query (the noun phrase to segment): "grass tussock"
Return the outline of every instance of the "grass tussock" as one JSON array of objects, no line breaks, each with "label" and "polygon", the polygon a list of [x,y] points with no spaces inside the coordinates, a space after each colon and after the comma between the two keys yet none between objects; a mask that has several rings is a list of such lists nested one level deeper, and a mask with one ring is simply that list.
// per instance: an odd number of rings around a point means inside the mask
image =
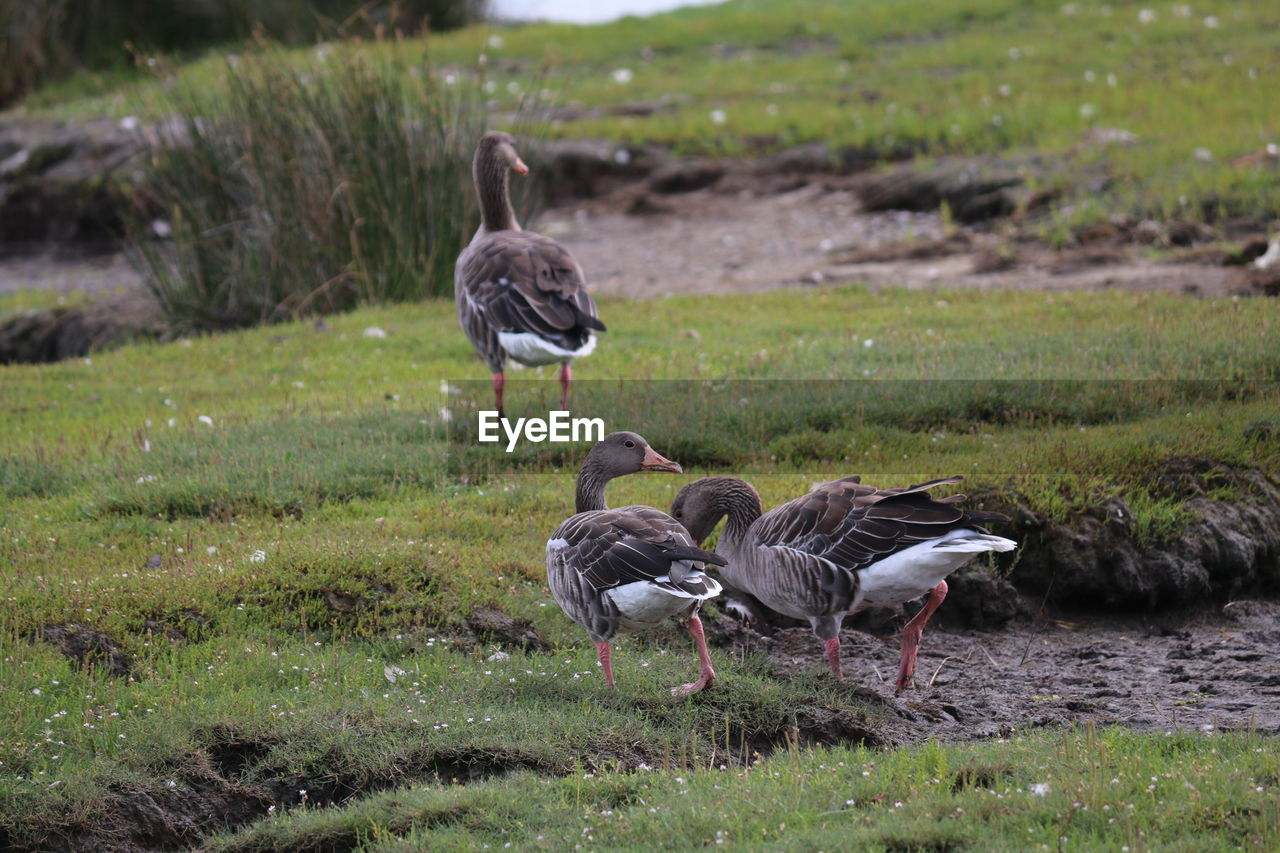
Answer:
[{"label": "grass tussock", "polygon": [[[480,85],[474,77],[439,76],[417,51],[397,41],[378,51],[317,49],[306,64],[287,60],[277,49],[263,48],[226,62],[224,90],[211,95],[191,90],[175,91],[168,105],[171,118],[158,128],[149,152],[153,164],[131,242],[145,269],[148,285],[175,331],[219,330],[345,310],[356,305],[446,296],[452,293],[453,264],[477,223],[469,166],[475,143],[486,129]],[[157,227],[171,240],[155,240]]]}]

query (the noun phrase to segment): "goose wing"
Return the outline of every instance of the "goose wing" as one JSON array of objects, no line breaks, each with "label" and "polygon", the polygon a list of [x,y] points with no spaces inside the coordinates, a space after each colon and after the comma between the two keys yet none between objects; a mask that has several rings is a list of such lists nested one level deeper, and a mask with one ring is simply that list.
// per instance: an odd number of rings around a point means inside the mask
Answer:
[{"label": "goose wing", "polygon": [[697,548],[683,526],[665,513],[650,507],[633,506],[578,514],[567,520],[556,530],[548,544],[548,552],[556,551],[566,567],[571,568],[597,592],[637,581],[653,581],[678,587],[697,586],[684,591],[699,594],[703,583],[690,574],[693,563],[726,564],[723,557]]},{"label": "goose wing", "polygon": [[771,548],[776,547],[820,558],[839,568],[855,571],[898,551],[935,538],[959,527],[971,526],[964,511],[955,505],[962,495],[935,500],[926,493],[929,488],[961,481],[960,477],[940,479],[900,489],[881,490],[860,483],[856,476],[821,485],[808,494],[787,503],[760,517],[751,529],[756,544]]},{"label": "goose wing", "polygon": [[493,330],[502,332],[535,334],[566,350],[576,350],[585,343],[592,330],[604,331],[595,303],[587,290],[581,269],[568,250],[555,240],[528,231],[500,231],[483,237],[460,256],[457,267],[457,280],[471,306]]}]

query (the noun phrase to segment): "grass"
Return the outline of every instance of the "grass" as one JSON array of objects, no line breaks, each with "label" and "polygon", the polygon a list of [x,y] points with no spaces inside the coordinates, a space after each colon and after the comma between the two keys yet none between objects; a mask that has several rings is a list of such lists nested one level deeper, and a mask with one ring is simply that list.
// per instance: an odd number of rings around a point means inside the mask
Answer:
[{"label": "grass", "polygon": [[341,839],[364,850],[475,849],[483,846],[562,850],[579,844],[600,849],[726,849],[993,850],[1223,850],[1272,844],[1280,831],[1274,772],[1276,741],[1248,734],[1206,737],[1189,734],[1140,736],[1116,730],[1032,734],[993,745],[941,746],[935,743],[885,752],[865,749],[791,750],[752,765],[691,772],[678,768],[642,773],[602,772],[549,780],[525,773],[499,783],[447,788],[429,785],[377,796],[347,809],[298,811],[213,842],[215,851],[268,851],[297,849]]},{"label": "grass", "polygon": [[[1114,212],[1213,221],[1233,216],[1276,217],[1279,173],[1268,158],[1235,161],[1280,140],[1280,128],[1262,96],[1275,72],[1268,35],[1280,22],[1274,4],[1255,0],[1164,6],[988,0],[964,4],[873,0],[855,5],[820,1],[740,0],[595,27],[544,25],[505,29],[474,27],[430,39],[435,63],[464,73],[483,52],[496,109],[543,87],[586,109],[580,118],[560,120],[551,132],[568,137],[599,137],[626,143],[665,142],[684,152],[732,154],[766,151],[817,140],[889,159],[907,154],[946,155],[1038,151],[1065,173],[1105,174],[1105,191],[1069,192],[1055,214],[1066,223],[1097,219]],[[87,99],[70,89],[51,89],[29,98],[26,109],[65,115],[155,115],[163,108],[162,84],[141,79],[130,84],[107,83],[101,95]],[[215,92],[226,85],[227,61],[216,55],[179,69],[178,84]],[[1095,128],[1120,128],[1137,135],[1132,145],[1099,145],[1088,142]],[[614,114],[615,108],[640,99],[656,102],[661,108],[645,116]]]},{"label": "grass", "polygon": [[[216,98],[188,89],[171,94],[166,109],[174,117],[147,147],[152,166],[138,194],[147,201],[133,225],[131,248],[145,272],[145,283],[174,331],[222,330],[344,310],[357,305],[452,295],[454,262],[479,221],[470,177],[473,145],[486,128],[478,83],[448,84],[399,43],[389,53],[320,55],[301,68],[278,51],[258,50],[237,63],[226,92]],[[159,243],[151,231],[157,217],[167,223],[173,239]],[[525,136],[535,133],[525,106],[513,121]]]},{"label": "grass", "polygon": [[[671,700],[663,689],[689,677],[695,661],[676,626],[618,644],[619,692],[602,691],[591,646],[546,596],[543,539],[567,513],[581,447],[522,446],[511,455],[470,442],[473,410],[488,403],[488,380],[444,302],[362,308],[327,319],[133,347],[61,364],[0,368],[0,755],[0,847],[45,848],[72,834],[123,837],[139,801],[179,810],[207,802],[232,822],[213,849],[698,846],[798,849],[1270,849],[1278,844],[1276,739],[1253,732],[1205,734],[1078,730],[1019,734],[1003,742],[867,750],[849,745],[880,730],[877,705],[816,675],[775,680],[762,659],[712,652],[721,684],[693,700]],[[883,487],[963,472],[967,492],[1063,521],[1114,496],[1128,501],[1140,536],[1162,542],[1189,523],[1185,487],[1163,472],[1187,460],[1279,474],[1277,302],[1114,292],[986,294],[841,287],[737,296],[684,296],[643,304],[600,299],[609,332],[578,372],[574,414],[604,415],[608,428],[636,428],[688,473],[627,478],[610,486],[610,502],[667,505],[682,484],[706,473],[744,472],[771,506],[825,478],[856,473]],[[1227,162],[1273,139],[1275,119],[1261,107],[1276,11],[1260,2],[1198,4],[1189,18],[1166,6],[1142,24],[1136,6],[985,1],[967,5],[746,1],[591,29],[557,26],[467,30],[430,41],[435,71],[466,76],[484,49],[494,110],[526,94],[545,60],[560,98],[605,111],[552,129],[558,135],[665,141],[684,151],[716,154],[766,150],[817,139],[886,156],[1045,150],[1086,171],[1106,160],[1108,194],[1057,213],[1062,222],[1118,209],[1174,216],[1275,215],[1275,172]],[[170,84],[115,77],[103,94],[85,99],[83,78],[31,98],[26,111],[161,115]],[[178,68],[175,92],[199,89],[213,113],[228,107],[227,56],[215,56]],[[466,624],[483,607],[529,624],[545,648],[507,651]],[[506,396],[512,415],[540,414],[555,402],[554,376],[547,370],[511,375]],[[1078,144],[1094,125],[1125,127],[1139,143],[1105,151]],[[1256,501],[1246,482],[1206,476],[1201,486],[1217,501]],[[328,62],[382,62],[390,45],[334,45]],[[86,638],[83,666],[42,638],[56,626]],[[650,117],[610,115],[612,105],[670,94]],[[301,73],[318,59],[310,49],[281,58],[280,74]],[[20,293],[0,300],[0,312],[35,303]]]},{"label": "grass", "polygon": [[[481,806],[510,793],[543,805],[545,840],[581,830],[579,802],[562,799],[575,778],[589,791],[605,780],[658,806],[647,784],[666,790],[668,776],[626,776],[617,771],[642,762],[686,773],[707,804],[765,777],[705,769],[786,740],[785,728],[800,718],[837,718],[848,732],[875,731],[875,711],[816,677],[781,683],[764,676],[759,661],[715,654],[724,690],[691,703],[656,698],[691,672],[692,656],[674,625],[654,640],[623,642],[618,653],[623,692],[602,696],[594,676],[591,648],[546,597],[541,539],[569,510],[570,483],[582,448],[477,448],[465,439],[473,404],[488,404],[488,384],[445,304],[359,309],[318,328],[302,321],[221,336],[142,345],[63,364],[4,368],[0,411],[0,829],[27,845],[46,832],[110,825],[118,792],[208,789],[211,772],[250,784],[309,779],[312,801],[341,800],[348,792],[389,792],[352,808],[269,820],[225,844],[290,847],[297,833],[355,833],[362,843],[418,844],[427,826],[462,847],[487,834],[534,826],[521,805],[512,813]],[[602,299],[602,314],[611,326],[601,349],[580,367],[574,413],[605,413],[609,428],[638,427],[663,452],[690,466],[686,475],[624,478],[610,490],[613,502],[666,505],[687,480],[707,472],[743,471],[760,487],[767,505],[799,493],[816,479],[859,472],[870,482],[891,485],[965,472],[968,492],[1018,497],[1046,517],[1063,519],[1107,497],[1125,496],[1148,537],[1174,535],[1186,522],[1185,497],[1157,475],[1172,459],[1207,458],[1233,466],[1280,470],[1274,433],[1279,311],[1272,300],[1205,300],[1150,294],[918,293],[850,287],[753,295],[750,299],[700,295],[647,303],[642,310]],[[835,825],[821,796],[766,799],[762,814],[687,825],[637,811],[620,829],[593,828],[601,845],[629,843],[627,833],[728,831],[731,840],[786,822],[784,837],[802,848]],[[935,837],[924,817],[985,798],[973,791],[913,799],[908,812],[876,805],[839,819],[866,834],[871,849]],[[526,620],[552,650],[488,662],[496,646],[473,637],[465,618],[483,606]],[[88,626],[108,636],[132,667],[126,679],[106,675],[108,648],[81,669],[38,638],[48,625]],[[1058,801],[1026,798],[1023,769],[1009,782],[1034,808],[999,812],[1009,823],[1008,847],[1057,829]],[[507,386],[512,413],[530,415],[551,404],[557,388],[549,372]],[[445,769],[482,775],[523,768],[533,775],[476,783],[465,791],[404,786]],[[1205,823],[1244,838],[1275,831],[1266,810],[1225,818],[1215,805]],[[820,752],[773,759],[817,778],[849,755]],[[1254,500],[1231,483],[1208,484],[1220,500]],[[1154,843],[1174,824],[1131,819]],[[531,720],[553,720],[559,738],[535,737]],[[1218,774],[1210,784],[1232,792],[1245,774]],[[1069,740],[1032,740],[1047,756]],[[1130,750],[1160,750],[1157,735]]]}]

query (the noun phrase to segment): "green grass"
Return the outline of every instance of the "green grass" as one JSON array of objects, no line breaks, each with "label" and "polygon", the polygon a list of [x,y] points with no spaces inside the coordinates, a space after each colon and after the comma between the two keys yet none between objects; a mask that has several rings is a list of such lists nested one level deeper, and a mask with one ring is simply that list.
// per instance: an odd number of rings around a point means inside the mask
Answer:
[{"label": "green grass", "polygon": [[[875,156],[970,154],[1039,150],[1064,173],[1102,170],[1108,177],[1107,193],[1070,194],[1058,215],[1071,222],[1118,210],[1168,218],[1275,217],[1279,171],[1264,165],[1232,165],[1231,160],[1280,140],[1280,128],[1264,97],[1276,74],[1269,35],[1280,23],[1275,5],[1261,0],[1198,2],[1184,16],[1176,6],[983,0],[971,4],[881,0],[852,4],[814,0],[740,0],[595,27],[544,25],[507,29],[475,27],[430,39],[430,51],[438,65],[467,70],[485,53],[489,82],[500,104],[540,87],[557,93],[563,102],[607,109],[641,99],[666,105],[650,116],[607,115],[562,122],[552,131],[564,136],[669,143],[681,151],[732,154],[775,149],[815,140],[859,148]],[[25,108],[64,115],[155,114],[164,102],[159,84],[142,79],[122,86],[113,77],[98,98],[80,97],[81,81],[35,95]],[[179,83],[207,91],[226,85],[226,60],[216,55],[178,69]],[[1083,143],[1095,127],[1123,128],[1139,137],[1133,146],[1098,147]],[[1138,15],[1149,7],[1156,19],[1143,24]],[[621,68],[630,73],[626,83],[614,77]]]},{"label": "green grass", "polygon": [[[622,692],[602,695],[586,639],[548,600],[543,579],[542,539],[570,510],[571,482],[583,448],[523,447],[511,455],[463,442],[471,403],[488,404],[488,382],[444,303],[361,310],[333,317],[322,331],[306,323],[138,346],[67,363],[3,368],[0,412],[0,826],[15,839],[109,823],[112,802],[104,790],[205,784],[228,743],[253,744],[246,784],[292,777],[330,780],[327,797],[353,790],[398,789],[349,810],[270,821],[227,843],[290,847],[294,832],[357,833],[361,840],[414,844],[436,809],[483,816],[443,823],[461,847],[486,834],[532,827],[522,805],[512,813],[480,807],[508,792],[548,808],[544,840],[581,830],[579,802],[562,799],[572,785],[528,776],[447,791],[398,785],[468,761],[578,781],[668,789],[667,776],[614,776],[639,761],[693,771],[691,786],[711,804],[723,796],[713,786],[736,776],[704,768],[756,741],[781,742],[794,715],[844,715],[850,730],[874,729],[876,715],[818,677],[777,683],[763,676],[759,662],[715,655],[724,688],[692,704],[659,698],[693,670],[687,642],[675,628],[618,650]],[[1006,500],[1016,495],[1035,511],[1061,520],[1112,495],[1130,502],[1142,534],[1159,540],[1186,525],[1185,496],[1157,475],[1174,458],[1208,458],[1232,466],[1280,470],[1275,425],[1279,307],[1271,300],[1200,300],[1152,294],[912,293],[854,287],[724,297],[680,297],[638,306],[602,299],[602,314],[611,326],[598,353],[580,365],[574,413],[606,415],[608,428],[639,428],[663,452],[690,465],[685,476],[626,477],[611,486],[610,501],[666,506],[682,483],[707,472],[744,471],[760,488],[767,505],[804,491],[816,479],[860,472],[870,483],[899,484],[964,472],[966,490]],[[971,792],[911,797],[907,812],[865,809],[833,821],[826,792],[810,808],[792,796],[729,823],[648,820],[641,811],[609,842],[724,828],[733,840],[787,823],[794,847],[822,844],[824,825],[856,828],[874,846],[934,837],[925,816],[999,802]],[[88,625],[107,634],[133,662],[128,679],[68,662],[39,636],[47,625]],[[485,661],[496,647],[474,639],[464,622],[479,606],[526,620],[555,651],[516,656],[501,665]],[[1010,771],[1010,785],[1036,808],[999,811],[1013,840],[1040,839],[1066,817],[1057,799],[1027,800],[1027,768]],[[512,414],[532,414],[551,405],[557,391],[551,373],[512,374]],[[1224,817],[1217,804],[1202,813],[1214,829],[1241,838],[1275,831],[1267,811]],[[776,765],[819,779],[846,754],[794,755]],[[1177,836],[1170,824],[1131,819],[1152,843]],[[1254,500],[1243,485],[1207,484],[1223,500]],[[886,797],[919,787],[907,776],[885,777]],[[1247,773],[1213,775],[1213,791],[1233,791]],[[535,737],[531,720],[552,720],[560,738]],[[846,797],[863,803],[876,792],[855,779]],[[1055,755],[1068,740],[1033,741]],[[384,667],[413,674],[388,683]],[[1161,738],[1134,741],[1158,754]]]},{"label": "green grass", "polygon": [[1019,737],[995,744],[944,746],[933,743],[886,752],[858,749],[783,752],[749,767],[727,766],[695,772],[679,769],[637,773],[596,772],[549,780],[525,773],[499,783],[461,787],[424,786],[379,795],[347,809],[294,812],[216,841],[211,848],[226,851],[282,851],[340,840],[366,850],[463,850],[510,845],[517,849],[567,849],[578,844],[594,849],[947,850],[1225,850],[1273,845],[1280,833],[1275,767],[1277,741],[1253,735],[1136,735],[1117,730],[1086,730]]}]

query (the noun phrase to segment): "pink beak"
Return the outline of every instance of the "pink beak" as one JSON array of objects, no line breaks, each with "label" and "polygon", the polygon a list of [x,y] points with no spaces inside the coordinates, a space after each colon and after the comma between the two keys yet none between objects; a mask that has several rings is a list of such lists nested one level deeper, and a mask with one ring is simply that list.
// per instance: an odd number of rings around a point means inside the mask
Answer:
[{"label": "pink beak", "polygon": [[642,463],[642,470],[653,471],[666,471],[676,473],[682,473],[682,469],[679,464],[667,459],[659,454],[650,447],[646,447],[644,457]]},{"label": "pink beak", "polygon": [[522,175],[526,175],[530,172],[528,166],[518,156],[515,163],[512,167],[512,170],[518,174]]}]

